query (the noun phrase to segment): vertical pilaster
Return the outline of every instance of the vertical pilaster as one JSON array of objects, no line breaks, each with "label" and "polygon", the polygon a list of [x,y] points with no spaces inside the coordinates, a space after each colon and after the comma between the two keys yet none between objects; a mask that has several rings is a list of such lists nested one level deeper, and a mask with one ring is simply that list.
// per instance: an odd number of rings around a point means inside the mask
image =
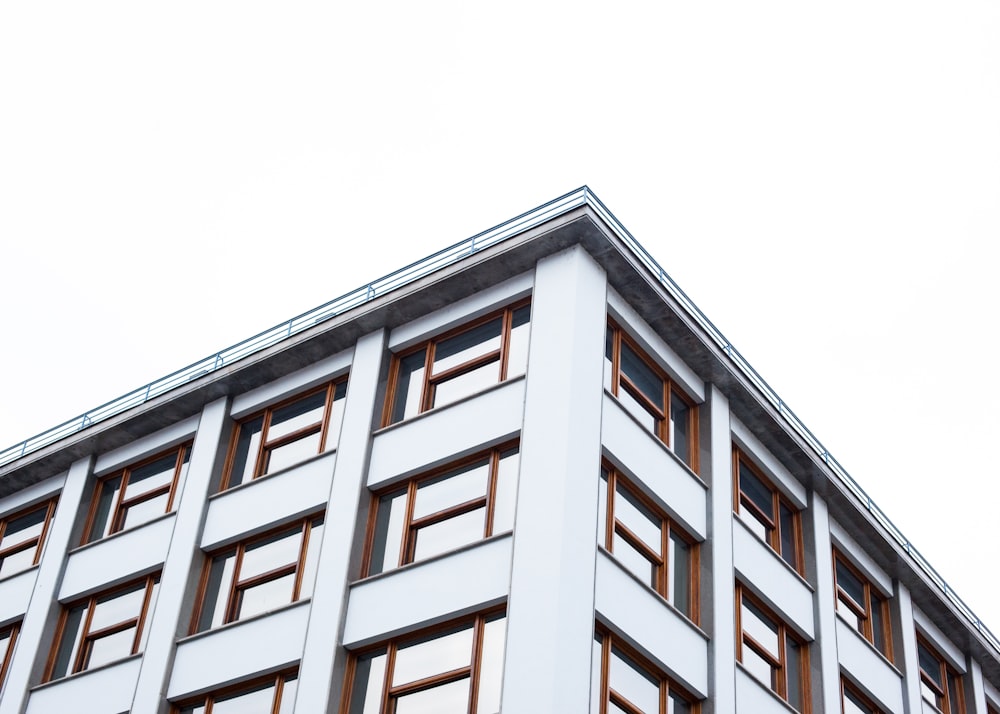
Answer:
[{"label": "vertical pilaster", "polygon": [[896,581],[896,589],[895,598],[898,604],[900,624],[899,628],[902,653],[896,660],[897,666],[902,663],[902,669],[905,676],[904,683],[904,698],[908,714],[918,714],[923,711],[921,700],[919,669],[917,654],[916,634],[914,624],[912,600],[908,588]]},{"label": "vertical pilaster", "polygon": [[338,692],[342,674],[334,671],[348,594],[347,584],[358,574],[350,572],[355,530],[368,465],[369,449],[381,363],[385,348],[385,332],[377,331],[364,336],[356,343],[351,369],[334,474],[325,520],[307,632],[299,674],[295,711],[306,714],[338,710],[339,700],[331,696],[334,682]]},{"label": "vertical pilaster", "polygon": [[703,469],[703,474],[709,482],[708,546],[706,562],[702,567],[703,589],[709,597],[703,598],[705,610],[703,621],[709,629],[710,641],[710,700],[714,708],[710,714],[728,714],[737,711],[735,685],[736,670],[735,591],[733,552],[733,491],[730,410],[728,400],[717,387],[709,384],[706,404],[702,411],[708,422],[709,469]]},{"label": "vertical pilaster", "polygon": [[532,301],[531,343],[528,364],[515,525],[502,700],[503,711],[578,714],[589,709],[593,633],[604,342],[606,329],[606,274],[581,247],[577,246],[538,262]]},{"label": "vertical pilaster", "polygon": [[208,502],[209,488],[216,459],[223,449],[221,442],[228,411],[228,399],[219,399],[203,408],[192,450],[187,473],[176,511],[171,539],[161,574],[156,606],[147,623],[149,633],[131,708],[132,714],[151,714],[168,711],[165,696],[174,655],[176,639],[186,634],[186,622],[181,621],[187,600],[194,596],[193,582],[202,560],[198,546]]},{"label": "vertical pilaster", "polygon": [[87,457],[74,462],[68,472],[51,525],[48,532],[33,591],[21,628],[0,701],[0,714],[19,714],[24,711],[28,697],[28,688],[39,681],[52,640],[59,611],[57,597],[64,571],[74,524],[94,458]]},{"label": "vertical pilaster", "polygon": [[816,593],[813,599],[816,639],[810,646],[810,659],[812,675],[813,701],[818,704],[819,711],[836,712],[840,707],[839,673],[835,602],[835,585],[833,575],[833,562],[829,512],[824,500],[812,491],[807,521],[812,524],[812,540],[814,547]]},{"label": "vertical pilaster", "polygon": [[987,710],[986,705],[986,697],[982,669],[978,662],[971,657],[967,657],[968,672],[965,676],[966,682],[965,690],[966,696],[966,706],[967,714],[986,714]]}]

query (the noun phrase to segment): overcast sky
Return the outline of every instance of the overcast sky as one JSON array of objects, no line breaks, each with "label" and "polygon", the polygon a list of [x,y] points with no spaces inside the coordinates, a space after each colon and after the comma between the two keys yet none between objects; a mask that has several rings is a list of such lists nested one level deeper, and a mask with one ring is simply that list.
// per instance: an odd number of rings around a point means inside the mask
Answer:
[{"label": "overcast sky", "polygon": [[1000,226],[1000,5],[993,0],[794,2],[531,3],[178,1],[170,2],[0,2],[0,323],[4,334],[0,380],[0,447],[6,447],[582,184],[588,184],[761,373],[992,629],[1000,634],[997,516],[1000,490],[996,314],[1000,305],[996,249]]}]

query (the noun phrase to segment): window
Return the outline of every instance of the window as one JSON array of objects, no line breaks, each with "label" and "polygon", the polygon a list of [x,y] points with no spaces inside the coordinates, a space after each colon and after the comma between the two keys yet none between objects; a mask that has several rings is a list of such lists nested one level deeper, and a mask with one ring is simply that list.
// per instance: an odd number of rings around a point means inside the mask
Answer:
[{"label": "window", "polygon": [[86,670],[139,653],[144,649],[147,632],[145,626],[146,616],[154,610],[159,578],[157,574],[112,590],[98,594],[66,606],[61,615],[57,629],[55,652],[50,660],[45,681],[55,679]]},{"label": "window", "polygon": [[964,714],[965,710],[961,675],[954,670],[934,649],[919,636],[917,640],[918,658],[920,670],[921,692],[923,699],[945,714]]},{"label": "window", "polygon": [[739,449],[734,449],[734,477],[736,484],[734,491],[735,500],[734,509],[751,531],[780,555],[785,562],[801,574],[803,570],[802,554],[803,550],[800,513],[763,475]]},{"label": "window", "polygon": [[605,385],[619,400],[626,409],[663,442],[685,463],[694,471],[698,471],[698,431],[697,410],[694,403],[636,344],[615,322],[609,322],[606,338],[605,371]]},{"label": "window", "polygon": [[190,444],[186,444],[102,478],[97,482],[85,532],[85,542],[92,542],[114,533],[141,525],[173,510],[175,506],[175,496],[186,474],[190,453]]},{"label": "window", "polygon": [[594,643],[592,685],[595,689],[592,696],[592,706],[599,701],[599,707],[594,714],[697,714],[700,710],[699,704],[690,696],[624,644],[617,641],[610,633],[598,628]]},{"label": "window", "polygon": [[383,426],[398,422],[433,408],[452,403],[493,384],[522,375],[526,372],[530,314],[530,303],[522,302],[428,341],[394,356],[391,367]]},{"label": "window", "polygon": [[33,506],[0,520],[0,577],[6,577],[30,568],[37,564],[41,556],[45,537],[55,511],[56,500],[54,499]]},{"label": "window", "polygon": [[368,528],[366,567],[362,576],[372,575],[445,552],[493,535],[513,530],[519,456],[517,445],[507,445],[410,480],[375,496]]},{"label": "window", "polygon": [[505,645],[505,616],[502,611],[436,629],[428,633],[391,641],[375,649],[353,655],[349,662],[341,714],[419,714],[432,712],[436,714],[499,714],[501,678]]},{"label": "window", "polygon": [[601,476],[601,495],[603,531],[599,537],[601,542],[623,566],[656,591],[692,620],[697,622],[697,576],[699,564],[699,549],[695,541],[678,528],[657,506],[619,472],[605,463]]},{"label": "window", "polygon": [[843,714],[884,714],[881,710],[874,705],[852,685],[842,678],[841,680],[842,710]]},{"label": "window", "polygon": [[229,455],[222,489],[229,488],[293,465],[319,453],[331,450],[337,447],[348,381],[345,377],[320,388],[273,406],[241,422],[235,432]]},{"label": "window", "polygon": [[312,592],[323,525],[323,516],[312,516],[289,526],[248,540],[208,557],[202,576],[199,603],[193,616],[192,634],[265,612],[308,596]]},{"label": "window", "polygon": [[809,713],[808,676],[808,649],[806,643],[793,633],[788,626],[750,595],[741,584],[737,584],[736,591],[737,630],[740,635],[737,640],[737,659],[751,675],[800,712]]},{"label": "window", "polygon": [[12,657],[14,648],[19,630],[20,622],[0,628],[0,689],[2,687],[9,664]]},{"label": "window", "polygon": [[208,694],[171,709],[172,714],[244,714],[250,712],[257,714],[292,714],[297,686],[297,673],[288,673],[270,677],[252,683],[226,688],[217,692]]},{"label": "window", "polygon": [[836,605],[838,613],[846,620],[867,640],[871,643],[888,659],[892,660],[891,634],[887,601],[869,581],[835,549],[834,554],[837,600]]}]

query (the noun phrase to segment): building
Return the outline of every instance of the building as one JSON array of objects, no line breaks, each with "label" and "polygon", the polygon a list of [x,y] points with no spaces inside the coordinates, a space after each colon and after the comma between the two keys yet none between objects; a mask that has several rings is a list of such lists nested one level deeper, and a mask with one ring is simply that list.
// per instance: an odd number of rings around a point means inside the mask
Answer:
[{"label": "building", "polygon": [[1000,645],[768,387],[588,189],[580,189],[0,454],[0,713],[338,713],[649,713],[1000,713]]}]

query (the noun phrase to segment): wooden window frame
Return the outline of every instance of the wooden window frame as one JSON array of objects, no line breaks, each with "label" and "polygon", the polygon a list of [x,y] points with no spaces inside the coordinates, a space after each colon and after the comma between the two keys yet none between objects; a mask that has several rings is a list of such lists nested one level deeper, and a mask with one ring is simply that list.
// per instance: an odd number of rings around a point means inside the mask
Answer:
[{"label": "wooden window frame", "polygon": [[[402,528],[402,538],[399,561],[391,567],[384,566],[382,572],[387,572],[412,563],[416,541],[415,534],[421,528],[448,520],[485,506],[484,535],[479,542],[498,534],[493,533],[499,466],[503,454],[512,450],[519,450],[519,440],[514,440],[420,474],[373,492],[366,530],[365,546],[362,559],[361,578],[369,577],[373,555],[380,499],[390,493],[406,489],[406,503]],[[450,507],[415,520],[413,514],[416,495],[421,484],[484,459],[489,459],[489,471],[486,495]]]},{"label": "wooden window frame", "polygon": [[[506,618],[506,605],[504,605],[427,628],[351,652],[347,663],[339,710],[340,714],[349,714],[358,657],[385,649],[386,656],[385,673],[378,710],[378,714],[394,714],[396,698],[468,677],[470,681],[467,714],[477,714],[479,682],[481,674],[485,624],[499,614]],[[399,648],[434,639],[436,635],[459,629],[471,624],[473,631],[472,652],[468,666],[439,673],[420,680],[392,687],[393,670],[395,663],[395,655]]]},{"label": "wooden window frame", "polygon": [[204,706],[203,714],[212,714],[216,699],[243,692],[250,692],[269,682],[273,684],[274,692],[272,699],[272,706],[270,714],[291,714],[291,712],[281,712],[280,708],[284,687],[289,682],[297,680],[298,676],[298,669],[292,669],[283,671],[273,675],[223,687],[209,692],[198,697],[183,699],[176,703],[171,704],[170,714],[180,714],[184,709]]},{"label": "wooden window frame", "polygon": [[845,703],[848,693],[857,700],[859,700],[861,705],[867,707],[871,714],[884,714],[883,710],[873,703],[871,699],[863,693],[854,685],[841,676],[840,680],[841,698],[841,710],[842,714],[846,711],[845,707]]},{"label": "wooden window frame", "polygon": [[[691,547],[691,557],[688,596],[692,611],[684,614],[697,626],[700,620],[700,589],[699,584],[700,562],[700,544],[677,524],[650,498],[636,485],[609,462],[602,463],[602,478],[606,476],[607,484],[607,499],[603,529],[603,546],[614,556],[613,544],[616,533],[648,558],[656,566],[656,592],[673,604],[669,588],[669,573],[672,566],[668,561],[669,546],[671,535],[676,534]],[[660,519],[661,541],[659,554],[653,551],[615,515],[616,489],[619,484]]]},{"label": "wooden window frame", "polygon": [[[320,441],[316,455],[325,453],[329,436],[330,418],[336,398],[338,387],[347,384],[349,375],[345,374],[318,387],[305,390],[257,411],[250,415],[239,420],[233,431],[228,450],[221,484],[219,490],[224,491],[230,487],[242,429],[259,418],[262,422],[259,441],[255,454],[247,453],[247,460],[253,459],[254,464],[249,481],[240,483],[247,483],[272,473],[267,470],[270,452],[275,449],[319,433]],[[323,414],[320,420],[270,441],[267,438],[274,412],[325,391],[326,396]]]},{"label": "wooden window frame", "polygon": [[[199,622],[206,606],[206,597],[213,561],[217,558],[231,553],[235,555],[232,574],[228,583],[224,583],[226,602],[222,626],[241,619],[237,614],[237,608],[241,601],[241,594],[248,589],[295,573],[292,597],[287,604],[298,602],[303,599],[301,588],[313,527],[326,524],[323,512],[314,514],[283,525],[206,554],[198,587],[196,602],[189,629],[190,636],[214,628],[199,629]],[[297,525],[301,536],[298,557],[294,564],[286,563],[244,580],[239,579],[246,548],[284,533],[293,534]]]},{"label": "wooden window frame", "polygon": [[19,620],[4,627],[0,627],[0,634],[5,635],[9,635],[8,645],[3,657],[0,660],[0,691],[2,689],[6,674],[12,659],[20,629],[21,623]]},{"label": "wooden window frame", "polygon": [[[39,564],[47,534],[54,516],[58,498],[54,497],[31,505],[0,519],[0,541],[1,543],[9,523],[46,508],[46,512],[41,532],[38,535],[13,544],[0,551],[0,573],[2,573],[2,565],[5,559],[10,555],[34,548],[35,551],[30,568]],[[0,574],[0,579],[6,578],[28,569],[27,568],[7,574]]]},{"label": "wooden window frame", "polygon": [[[844,606],[855,614],[862,623],[862,629],[859,633],[891,663],[893,659],[892,629],[890,619],[888,600],[881,591],[876,588],[865,574],[846,558],[840,550],[833,547],[833,566],[835,586],[835,606],[838,611]],[[857,603],[849,593],[840,586],[837,568],[838,564],[842,565],[863,584],[865,603]],[[873,599],[880,610],[883,642],[885,642],[885,651],[880,650],[876,644],[873,620]]]},{"label": "wooden window frame", "polygon": [[[743,649],[748,646],[759,657],[767,661],[776,673],[777,687],[773,692],[791,706],[789,701],[787,663],[787,640],[791,639],[798,644],[800,655],[800,673],[802,708],[798,710],[801,714],[811,714],[811,690],[808,643],[790,628],[782,618],[778,616],[758,598],[748,591],[742,583],[737,582],[735,602],[737,662],[743,663]],[[777,637],[779,653],[777,660],[764,645],[758,642],[742,628],[742,605],[744,600],[750,602],[776,625],[778,629]]]},{"label": "wooden window frame", "polygon": [[[70,611],[85,603],[85,612],[79,633],[78,648],[67,673],[58,677],[70,676],[89,669],[89,659],[93,643],[106,636],[110,636],[134,626],[135,632],[130,653],[123,658],[139,654],[147,619],[154,590],[160,579],[160,573],[158,572],[69,603],[62,608],[50,654],[46,665],[43,682],[52,681],[59,650],[63,642],[65,627]],[[93,632],[90,629],[95,609],[98,601],[134,588],[139,584],[143,584],[144,592],[141,608],[135,616],[115,623]]]},{"label": "wooden window frame", "polygon": [[[439,384],[495,361],[499,362],[498,384],[507,380],[508,374],[510,347],[514,312],[531,304],[531,299],[526,297],[500,309],[449,330],[392,355],[381,423],[382,428],[406,420],[405,417],[397,421],[393,421],[400,367],[403,360],[424,350],[425,356],[422,386],[417,414],[421,414],[434,408],[435,389]],[[432,373],[437,344],[493,321],[502,317],[500,348],[487,352],[437,374]]]},{"label": "wooden window frame", "polygon": [[[617,322],[609,318],[607,327],[612,344],[610,392],[617,398],[624,387],[630,396],[642,405],[656,421],[654,435],[674,453],[674,446],[670,441],[669,427],[671,418],[672,396],[676,396],[688,406],[689,412],[688,434],[690,461],[687,465],[695,473],[699,472],[699,412],[697,403],[659,366]],[[623,341],[645,365],[663,381],[663,409],[652,403],[621,369],[621,347]]]},{"label": "wooden window frame", "polygon": [[[917,633],[917,659],[921,684],[934,691],[941,699],[942,705],[936,703],[932,704],[943,714],[965,714],[966,709],[964,699],[964,686],[961,686],[962,680],[962,674],[952,667],[940,653],[938,648],[931,645],[925,637]],[[931,674],[925,670],[920,662],[919,650],[922,646],[938,663],[938,673],[944,685],[943,689],[931,678]],[[957,680],[960,685],[953,694],[951,687],[953,679]],[[957,709],[952,706],[952,694],[957,699]],[[921,700],[927,702],[925,697],[921,691]]]},{"label": "wooden window frame", "polygon": [[[801,509],[785,496],[752,460],[746,452],[733,445],[734,512],[741,518],[746,518],[742,515],[744,509],[752,513],[747,516],[765,520],[763,524],[769,535],[764,542],[788,565],[800,575],[804,576],[804,545]],[[744,464],[764,486],[771,491],[771,513],[764,513],[751,498],[744,494],[741,485],[741,468]],[[794,560],[794,565],[787,561],[783,552],[782,528],[780,513],[783,505],[792,513]]]},{"label": "wooden window frame", "polygon": [[[615,705],[630,714],[667,714],[670,695],[674,694],[686,700],[691,707],[692,714],[701,714],[701,702],[688,691],[676,684],[636,650],[621,639],[617,637],[606,627],[599,623],[595,626],[595,638],[601,637],[601,655],[599,692],[600,700],[598,714],[608,714],[609,703],[613,701]],[[659,712],[644,712],[631,702],[611,688],[610,677],[610,669],[612,649],[618,649],[637,664],[652,679],[659,680]]]},{"label": "wooden window frame", "polygon": [[[158,497],[166,493],[168,497],[164,514],[173,512],[181,473],[188,462],[193,444],[189,441],[181,445],[160,452],[153,456],[137,462],[99,478],[95,487],[88,512],[81,545],[97,541],[124,530],[124,522],[128,509],[133,506]],[[173,452],[177,453],[173,478],[169,484],[131,498],[127,497],[129,478],[132,472],[167,456]],[[91,533],[95,523],[103,490],[110,481],[119,477],[122,479],[117,495],[108,516],[110,524],[107,535],[97,536]]]}]

